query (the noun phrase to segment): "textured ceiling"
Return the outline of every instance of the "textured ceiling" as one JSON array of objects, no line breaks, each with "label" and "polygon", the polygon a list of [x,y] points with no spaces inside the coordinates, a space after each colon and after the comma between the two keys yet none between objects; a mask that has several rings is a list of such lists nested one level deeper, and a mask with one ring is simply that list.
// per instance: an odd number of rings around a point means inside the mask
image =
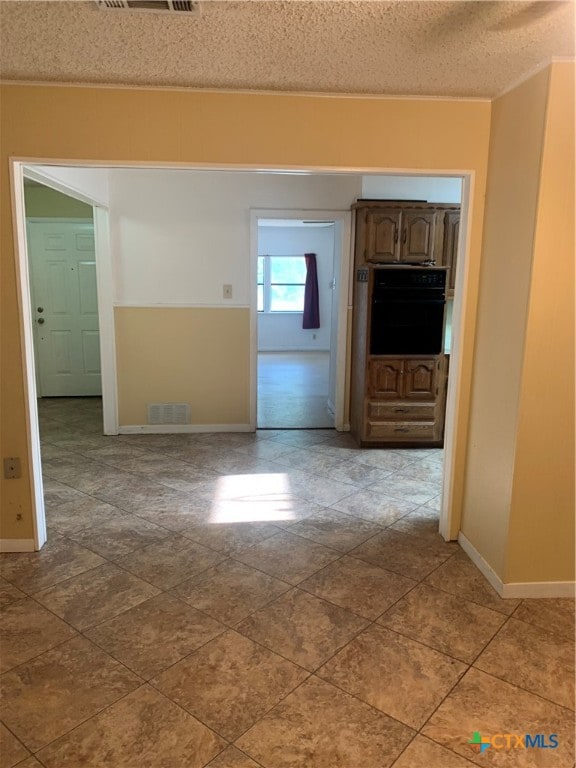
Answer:
[{"label": "textured ceiling", "polygon": [[200,15],[142,13],[101,11],[94,2],[0,0],[0,70],[2,79],[232,89],[371,94],[492,97],[549,58],[574,56],[574,0],[500,1],[457,0],[424,2],[418,0],[314,2],[259,0],[239,2],[202,2]]}]

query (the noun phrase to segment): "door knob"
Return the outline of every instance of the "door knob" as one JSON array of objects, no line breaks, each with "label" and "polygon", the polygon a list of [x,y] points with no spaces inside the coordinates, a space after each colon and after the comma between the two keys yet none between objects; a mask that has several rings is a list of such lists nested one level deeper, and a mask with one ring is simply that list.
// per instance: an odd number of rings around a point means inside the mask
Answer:
[{"label": "door knob", "polygon": [[37,312],[42,313],[44,310],[44,308],[40,306],[40,307],[37,308]]},{"label": "door knob", "polygon": [[41,317],[37,320],[38,325],[39,324],[43,324],[45,323],[45,319]]}]

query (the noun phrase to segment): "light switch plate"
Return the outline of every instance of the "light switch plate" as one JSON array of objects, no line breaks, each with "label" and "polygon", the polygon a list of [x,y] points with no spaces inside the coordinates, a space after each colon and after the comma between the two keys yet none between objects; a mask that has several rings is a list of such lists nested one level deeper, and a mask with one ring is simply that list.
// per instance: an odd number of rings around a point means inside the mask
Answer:
[{"label": "light switch plate", "polygon": [[223,298],[228,299],[232,299],[232,285],[230,284],[224,284],[223,287]]}]

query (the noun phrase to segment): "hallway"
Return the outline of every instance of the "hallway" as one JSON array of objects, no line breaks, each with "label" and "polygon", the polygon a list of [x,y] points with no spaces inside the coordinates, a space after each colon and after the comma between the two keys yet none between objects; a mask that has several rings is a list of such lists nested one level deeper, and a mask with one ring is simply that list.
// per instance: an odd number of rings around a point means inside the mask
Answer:
[{"label": "hallway", "polygon": [[495,764],[470,743],[474,733],[558,733],[559,749],[498,752],[498,765],[513,768],[568,768],[573,765],[574,649],[573,600],[501,600],[456,543],[445,543],[437,533],[442,465],[441,450],[358,450],[348,435],[325,430],[103,437],[100,399],[44,399],[39,402],[49,542],[40,553],[0,556],[3,723],[0,727],[2,768],[102,768],[462,768]]}]

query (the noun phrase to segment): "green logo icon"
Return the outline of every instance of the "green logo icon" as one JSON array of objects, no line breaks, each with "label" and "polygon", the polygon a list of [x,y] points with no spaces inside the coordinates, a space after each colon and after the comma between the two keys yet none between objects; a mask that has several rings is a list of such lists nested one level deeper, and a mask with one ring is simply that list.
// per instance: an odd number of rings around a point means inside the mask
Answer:
[{"label": "green logo icon", "polygon": [[479,748],[480,755],[485,751],[491,746],[491,742],[485,742],[483,741],[479,732],[474,732],[471,740],[468,741],[468,743],[474,746]]}]

